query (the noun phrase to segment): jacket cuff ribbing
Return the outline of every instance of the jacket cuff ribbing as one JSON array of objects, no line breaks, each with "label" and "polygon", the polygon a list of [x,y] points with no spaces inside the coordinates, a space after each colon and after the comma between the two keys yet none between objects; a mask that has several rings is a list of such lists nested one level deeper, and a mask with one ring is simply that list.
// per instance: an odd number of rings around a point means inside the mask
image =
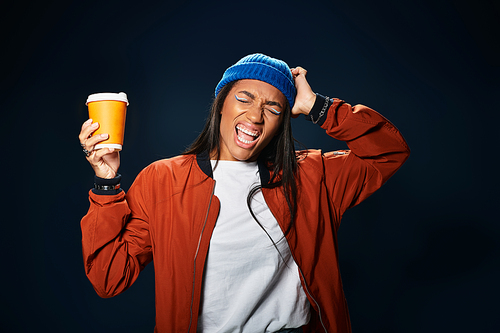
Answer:
[{"label": "jacket cuff ribbing", "polygon": [[325,106],[326,101],[327,103],[327,99],[325,96],[316,93],[316,99],[314,104],[309,114],[310,115],[305,116],[306,120],[315,122],[317,125],[322,126],[326,119],[327,118],[328,110],[333,103],[332,99],[328,97],[328,103],[325,110],[323,115],[319,116],[321,112]]},{"label": "jacket cuff ribbing", "polygon": [[[120,184],[121,178],[122,178],[120,174],[117,174],[115,178],[109,179],[101,178],[94,175],[94,182],[96,185],[109,186],[115,186],[119,184]],[[101,195],[115,195],[121,192],[123,190],[120,188],[113,190],[99,190],[93,187],[92,191],[94,194]]]}]

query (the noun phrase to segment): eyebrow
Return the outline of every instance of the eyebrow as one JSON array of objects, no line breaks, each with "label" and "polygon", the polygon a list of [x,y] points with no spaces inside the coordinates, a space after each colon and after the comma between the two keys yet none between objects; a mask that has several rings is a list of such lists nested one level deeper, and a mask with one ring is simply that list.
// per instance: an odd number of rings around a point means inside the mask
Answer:
[{"label": "eyebrow", "polygon": [[[264,104],[272,106],[277,106],[283,109],[283,107],[279,102],[273,101],[268,101]],[[255,95],[247,91],[243,90],[244,91],[239,91],[239,93],[243,93],[244,94],[252,99],[255,99]]]}]

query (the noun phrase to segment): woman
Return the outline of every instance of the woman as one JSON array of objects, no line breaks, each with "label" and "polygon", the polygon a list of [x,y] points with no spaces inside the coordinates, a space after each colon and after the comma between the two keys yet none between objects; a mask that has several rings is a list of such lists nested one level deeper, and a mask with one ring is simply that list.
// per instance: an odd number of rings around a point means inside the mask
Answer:
[{"label": "woman", "polygon": [[[119,154],[111,149],[92,150],[94,146],[108,136],[89,137],[99,126],[90,120],[83,124],[79,138],[84,149],[91,152],[87,158],[95,172],[95,188],[90,191],[90,209],[81,222],[83,251],[87,275],[100,297],[112,297],[126,290],[150,261],[155,260],[156,332],[351,332],[350,323],[338,266],[337,232],[343,213],[372,194],[402,165],[409,155],[409,148],[397,129],[381,115],[363,105],[351,106],[343,101],[314,94],[306,79],[306,70],[300,67],[290,70],[285,62],[260,54],[251,54],[227,69],[217,87],[211,113],[203,131],[184,155],[154,162],[140,173],[126,195],[119,185]],[[298,152],[294,150],[290,119],[300,115],[320,126],[332,137],[346,142],[351,150],[324,153],[313,150]]]}]

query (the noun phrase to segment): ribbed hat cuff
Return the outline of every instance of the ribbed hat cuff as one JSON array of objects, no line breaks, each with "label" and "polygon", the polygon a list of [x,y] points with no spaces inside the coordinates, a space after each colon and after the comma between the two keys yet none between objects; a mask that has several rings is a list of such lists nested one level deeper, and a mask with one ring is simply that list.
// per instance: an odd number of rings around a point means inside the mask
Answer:
[{"label": "ribbed hat cuff", "polygon": [[259,62],[248,62],[244,63],[239,63],[234,65],[227,69],[224,75],[224,79],[219,82],[216,91],[216,96],[223,87],[230,82],[243,79],[256,79],[271,84],[283,93],[289,102],[291,108],[293,107],[295,98],[295,87],[293,82],[285,75],[280,71],[272,66]]}]

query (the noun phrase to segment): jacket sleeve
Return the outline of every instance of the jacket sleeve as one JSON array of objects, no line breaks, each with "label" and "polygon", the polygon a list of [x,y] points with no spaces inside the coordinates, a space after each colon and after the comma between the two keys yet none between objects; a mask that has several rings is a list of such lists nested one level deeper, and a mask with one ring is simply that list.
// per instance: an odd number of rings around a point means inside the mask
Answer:
[{"label": "jacket sleeve", "polygon": [[152,259],[150,233],[148,221],[147,202],[148,193],[144,191],[144,179],[147,173],[143,171],[137,178],[127,195],[122,191],[113,195],[100,195],[91,190],[89,194],[90,208],[81,221],[83,256],[86,274],[99,296],[104,297],[112,297],[122,292],[132,285],[142,270]]},{"label": "jacket sleeve", "polygon": [[[385,118],[374,110],[362,105],[352,106],[339,99],[326,100],[318,94],[320,103],[316,103],[311,113],[312,120],[316,119],[329,136],[347,143],[349,150],[332,152],[321,154],[323,171],[328,192],[331,201],[342,214],[348,209],[360,203],[378,189],[399,169],[409,156],[410,152],[408,145],[396,127]],[[318,105],[329,105],[327,113],[319,122]]]}]

